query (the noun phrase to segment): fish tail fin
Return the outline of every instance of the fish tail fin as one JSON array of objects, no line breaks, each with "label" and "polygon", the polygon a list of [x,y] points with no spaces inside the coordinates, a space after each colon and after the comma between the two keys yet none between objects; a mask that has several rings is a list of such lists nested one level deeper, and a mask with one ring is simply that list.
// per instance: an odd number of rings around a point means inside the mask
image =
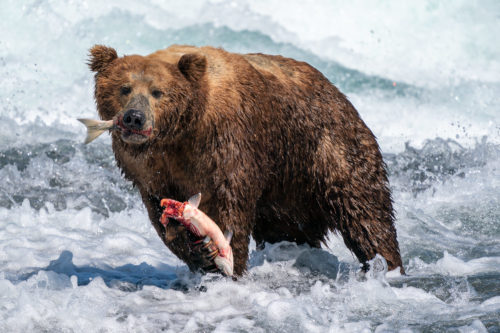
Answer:
[{"label": "fish tail fin", "polygon": [[87,144],[93,141],[94,140],[104,132],[109,129],[109,127],[103,126],[103,122],[98,120],[90,119],[83,119],[79,118],[81,119],[76,119],[85,125],[87,129],[87,135],[85,140],[84,143]]}]

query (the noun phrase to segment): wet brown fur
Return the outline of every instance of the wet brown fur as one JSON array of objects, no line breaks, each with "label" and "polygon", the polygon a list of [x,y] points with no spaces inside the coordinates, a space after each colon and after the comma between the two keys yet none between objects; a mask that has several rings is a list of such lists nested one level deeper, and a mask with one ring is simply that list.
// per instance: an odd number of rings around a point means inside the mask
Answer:
[{"label": "wet brown fur", "polygon": [[[387,259],[390,270],[402,265],[394,224],[393,211],[386,173],[377,141],[346,97],[318,71],[306,63],[278,56],[259,54],[237,54],[210,47],[197,47],[175,45],[145,57],[135,55],[117,58],[114,49],[97,45],[91,51],[90,66],[96,73],[95,97],[101,119],[109,120],[126,106],[130,96],[119,96],[120,86],[131,85],[134,94],[142,94],[148,97],[154,119],[153,136],[144,144],[126,144],[117,132],[112,133],[113,148],[118,165],[139,190],[154,228],[170,250],[195,270],[198,265],[188,246],[188,233],[179,223],[169,223],[166,229],[159,223],[161,209],[159,203],[162,198],[185,200],[197,192],[203,193],[200,208],[218,224],[222,230],[230,229],[235,233],[232,242],[236,274],[241,275],[246,268],[250,235],[260,244],[287,240],[319,247],[330,230],[341,234],[347,246],[363,264],[379,253]],[[159,101],[151,97],[151,89],[161,89],[163,96]]]}]

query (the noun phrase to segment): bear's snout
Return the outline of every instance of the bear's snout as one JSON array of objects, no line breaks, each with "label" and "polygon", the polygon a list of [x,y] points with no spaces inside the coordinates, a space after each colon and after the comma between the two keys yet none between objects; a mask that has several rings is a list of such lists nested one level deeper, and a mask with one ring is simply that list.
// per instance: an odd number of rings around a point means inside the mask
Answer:
[{"label": "bear's snout", "polygon": [[117,125],[121,133],[121,137],[124,142],[132,144],[140,144],[146,142],[151,136],[153,132],[154,122],[149,103],[146,97],[140,94],[132,97],[123,110],[116,115],[116,119]]},{"label": "bear's snout", "polygon": [[123,123],[124,127],[130,130],[142,130],[144,125],[146,121],[146,115],[142,111],[135,109],[128,109],[123,116]]}]

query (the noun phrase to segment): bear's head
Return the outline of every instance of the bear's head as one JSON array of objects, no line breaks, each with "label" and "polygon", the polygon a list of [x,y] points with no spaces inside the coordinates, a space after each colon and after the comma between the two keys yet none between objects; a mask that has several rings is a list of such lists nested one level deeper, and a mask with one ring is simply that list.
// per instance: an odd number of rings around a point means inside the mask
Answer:
[{"label": "bear's head", "polygon": [[118,130],[114,133],[115,138],[130,146],[138,146],[158,141],[171,143],[180,138],[196,121],[203,109],[202,105],[203,97],[202,91],[204,76],[206,69],[206,58],[199,54],[184,54],[175,65],[164,61],[157,57],[145,57],[137,55],[118,57],[116,51],[112,48],[96,44],[90,51],[90,58],[88,64],[91,70],[95,72],[95,97],[100,117],[105,120],[114,120]]}]

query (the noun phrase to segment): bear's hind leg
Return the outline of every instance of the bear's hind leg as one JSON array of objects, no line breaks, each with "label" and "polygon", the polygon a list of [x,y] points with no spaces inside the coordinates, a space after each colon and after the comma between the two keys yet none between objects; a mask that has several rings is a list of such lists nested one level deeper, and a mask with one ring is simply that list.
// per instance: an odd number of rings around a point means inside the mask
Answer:
[{"label": "bear's hind leg", "polygon": [[[337,212],[330,219],[331,230],[340,232],[343,238],[345,244],[356,256],[363,265],[364,270],[368,269],[367,262],[375,257],[376,253],[382,255],[387,261],[389,270],[400,268],[401,273],[405,273],[403,267],[396,235],[396,230],[393,221],[392,210],[388,191],[385,193],[372,194],[372,196],[364,196],[360,197],[355,194],[350,194],[343,193],[328,200],[332,211]],[[390,207],[381,207],[385,204]]]},{"label": "bear's hind leg", "polygon": [[383,161],[374,137],[366,128],[361,127],[354,131],[347,131],[336,135],[331,131],[325,130],[312,161],[310,171],[310,183],[314,185],[311,191],[315,195],[324,219],[328,221],[328,229],[340,232],[346,245],[356,256],[366,269],[366,262],[374,258],[377,253],[385,258],[391,271],[399,266],[402,273],[404,273],[396,234],[391,197]]}]

